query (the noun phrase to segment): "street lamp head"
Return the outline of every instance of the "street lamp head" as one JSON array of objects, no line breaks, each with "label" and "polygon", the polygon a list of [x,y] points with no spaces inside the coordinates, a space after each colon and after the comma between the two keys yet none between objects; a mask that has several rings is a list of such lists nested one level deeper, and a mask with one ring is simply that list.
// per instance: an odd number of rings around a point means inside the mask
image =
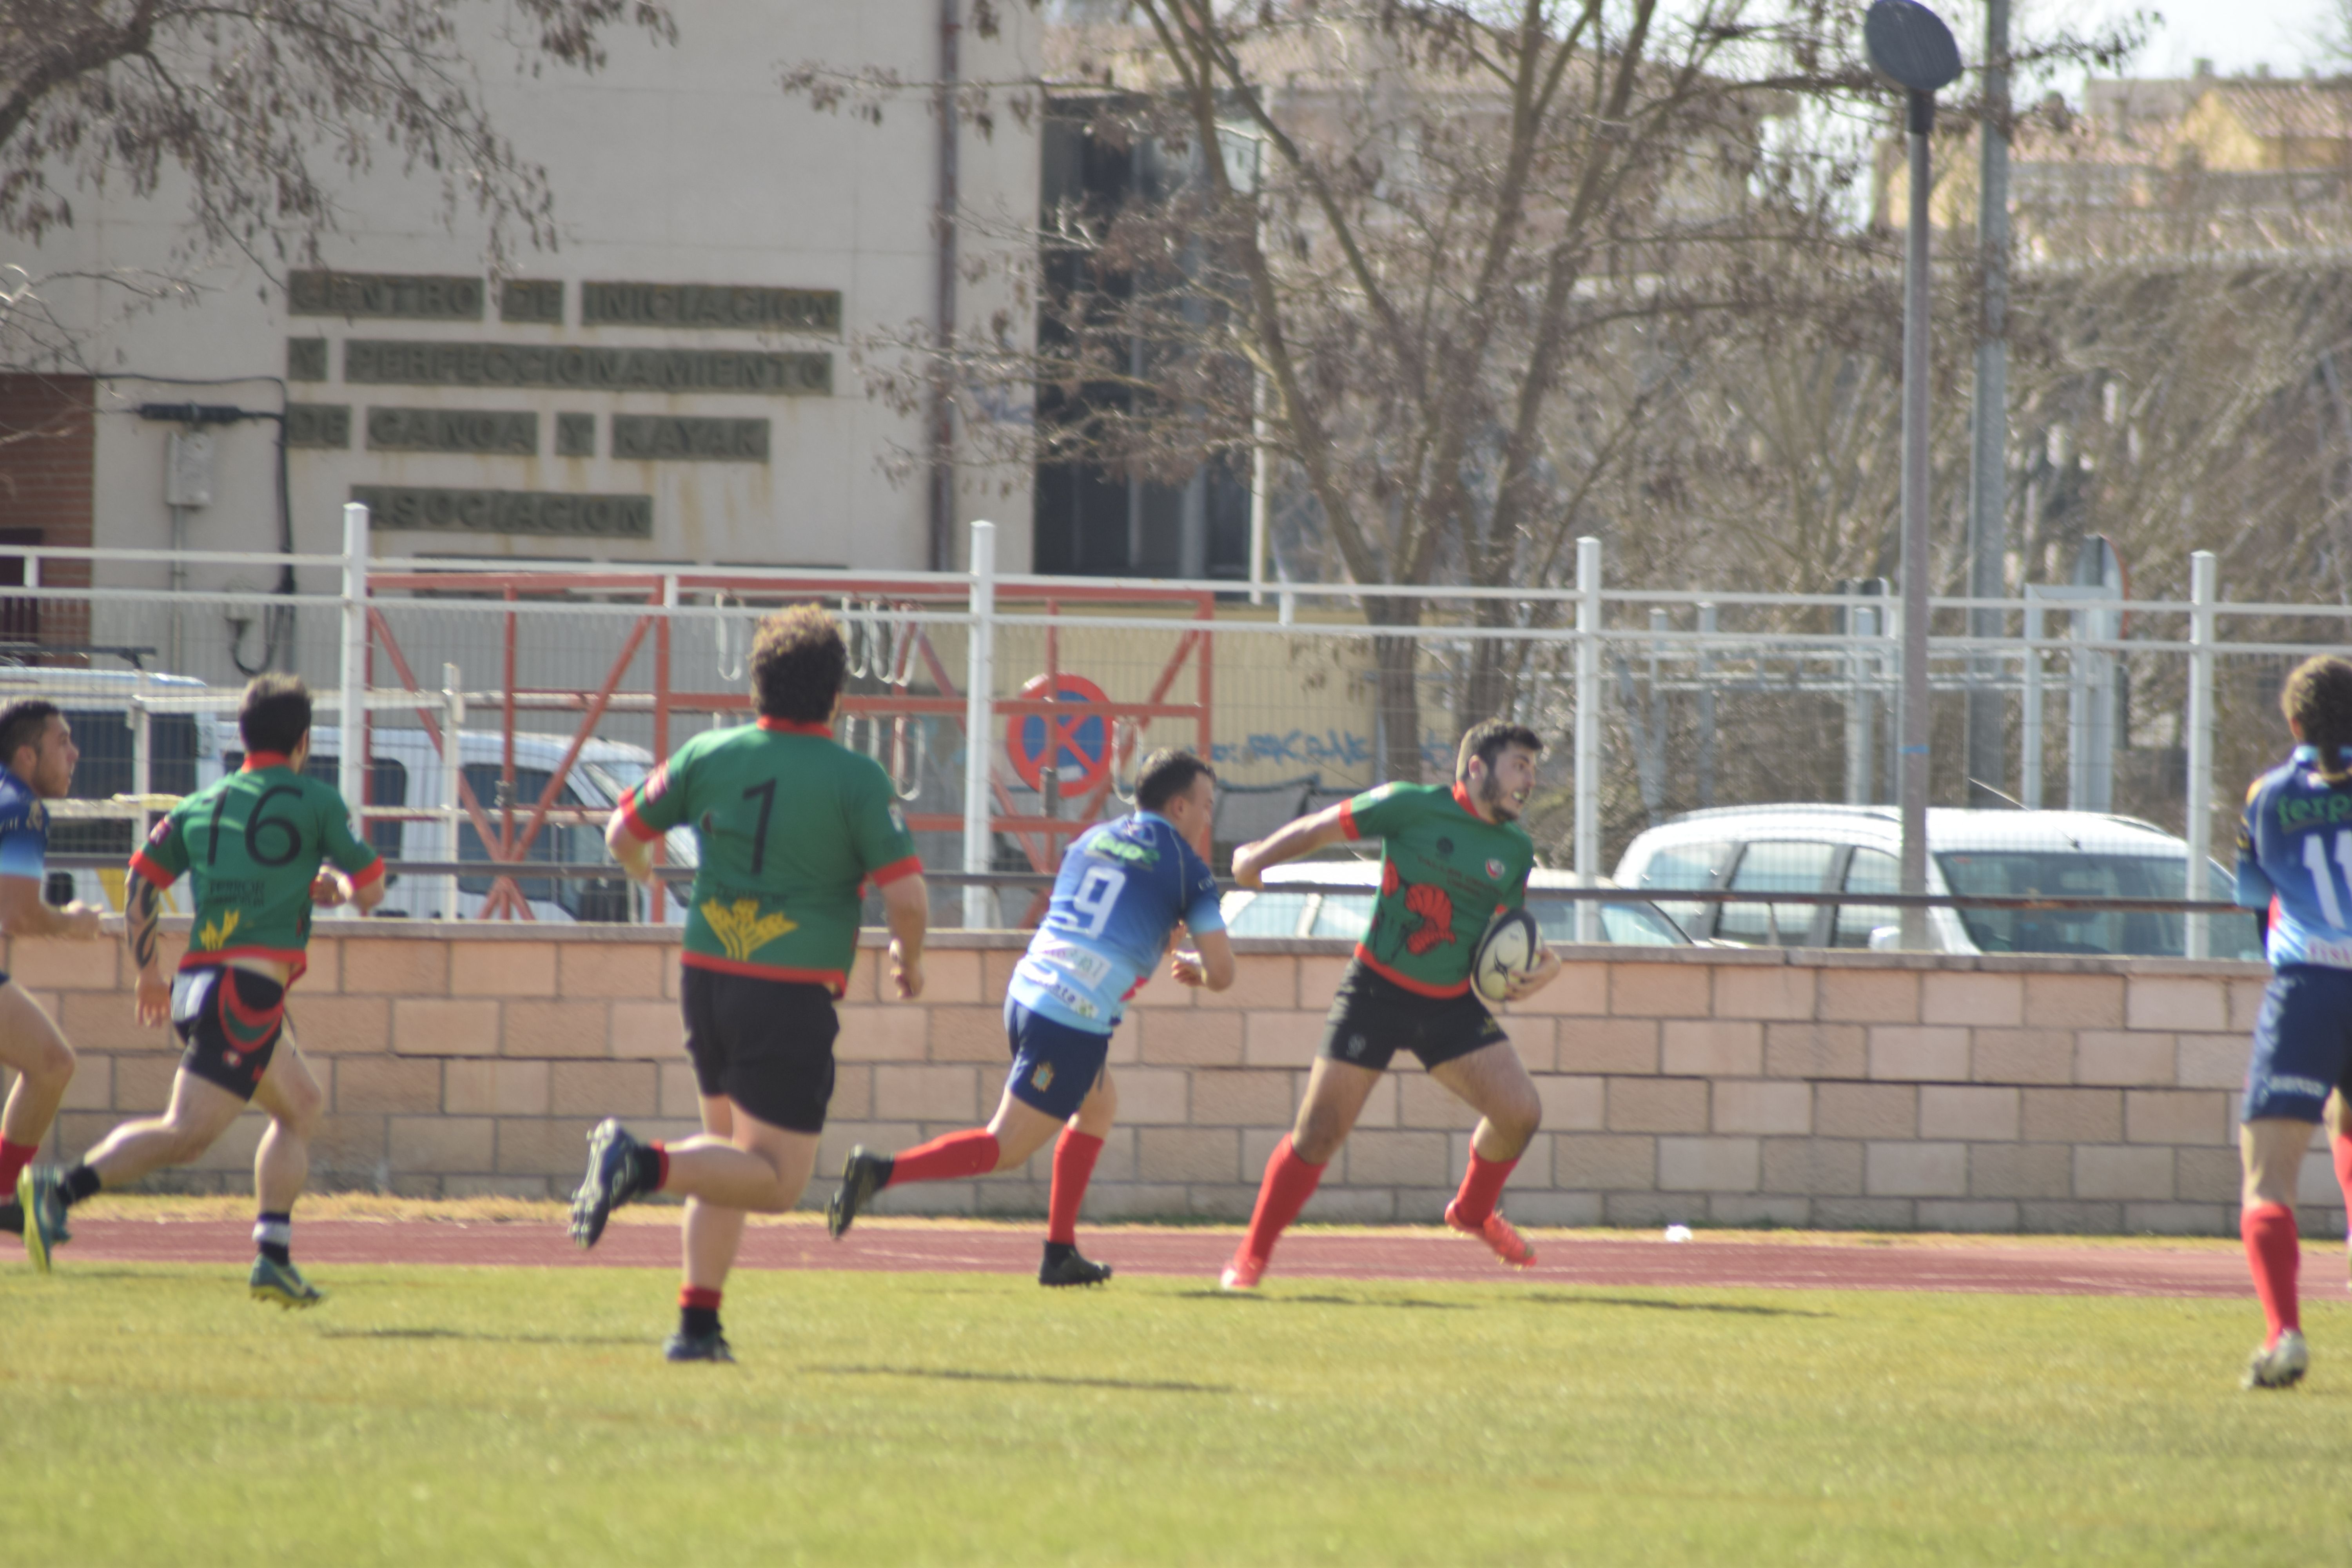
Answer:
[{"label": "street lamp head", "polygon": [[1914,93],[1934,93],[1958,79],[1963,67],[1952,31],[1936,13],[1913,0],[1873,0],[1864,17],[1864,43],[1872,68],[1889,81]]}]

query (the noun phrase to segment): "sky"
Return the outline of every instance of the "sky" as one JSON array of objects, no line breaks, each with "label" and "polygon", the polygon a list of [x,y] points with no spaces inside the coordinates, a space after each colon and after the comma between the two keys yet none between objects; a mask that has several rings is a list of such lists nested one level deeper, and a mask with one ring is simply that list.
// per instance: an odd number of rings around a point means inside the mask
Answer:
[{"label": "sky", "polygon": [[[2023,0],[2012,5],[2012,18],[2070,16],[2081,26],[2124,19],[2136,11],[2159,13],[2163,20],[2150,31],[2148,42],[2126,69],[2131,77],[2183,78],[2191,75],[2197,59],[2209,58],[2220,75],[2251,74],[2258,65],[2267,65],[2273,75],[2302,76],[2308,67],[2317,67],[2322,74],[2352,70],[2352,61],[2328,60],[2316,41],[2336,8],[2327,0]],[[2056,83],[2072,97],[2080,80]]]}]

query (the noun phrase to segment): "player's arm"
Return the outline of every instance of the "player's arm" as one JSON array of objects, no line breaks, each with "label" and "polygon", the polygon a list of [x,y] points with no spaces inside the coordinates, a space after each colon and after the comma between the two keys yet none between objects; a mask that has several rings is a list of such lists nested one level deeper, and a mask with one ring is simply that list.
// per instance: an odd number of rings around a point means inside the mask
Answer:
[{"label": "player's arm", "polygon": [[681,821],[685,797],[674,773],[681,759],[675,758],[654,770],[643,782],[625,791],[605,826],[605,845],[625,874],[638,882],[651,885],[655,877],[653,847],[666,831]]},{"label": "player's arm", "polygon": [[1349,801],[1291,822],[1267,837],[1238,847],[1233,864],[1234,880],[1244,889],[1261,889],[1260,873],[1268,867],[1283,863],[1354,837],[1349,831]]},{"label": "player's arm", "polygon": [[[1535,963],[1528,972],[1511,980],[1507,988],[1506,1000],[1515,1002],[1536,993],[1557,978],[1564,963],[1542,938],[1538,928],[1535,952]],[[1510,900],[1512,908],[1524,908],[1527,884],[1524,879]]]},{"label": "player's arm", "polygon": [[135,868],[127,877],[125,888],[125,939],[136,973],[136,1015],[141,1024],[161,1027],[168,1019],[171,986],[160,964],[160,922],[164,889]]},{"label": "player's arm", "polygon": [[2240,906],[2259,911],[2268,911],[2276,889],[2261,865],[2255,821],[2256,799],[2262,781],[2258,780],[2249,788],[2246,809],[2242,816],[2238,834],[2233,899]]},{"label": "player's arm", "polygon": [[1229,989],[1236,975],[1236,963],[1228,931],[1217,930],[1194,934],[1192,950],[1179,949],[1171,959],[1171,973],[1181,984],[1220,992]]},{"label": "player's arm", "polygon": [[349,808],[339,796],[331,796],[323,813],[323,861],[313,879],[310,894],[315,906],[331,909],[349,902],[363,914],[378,906],[386,895],[386,864],[378,850],[357,837],[351,824]]},{"label": "player's arm", "polygon": [[900,875],[880,886],[887,925],[891,934],[889,959],[892,984],[898,998],[910,1001],[920,996],[924,983],[921,961],[928,930],[929,895],[926,879],[918,870]]},{"label": "player's arm", "polygon": [[101,910],[76,900],[61,908],[47,906],[43,898],[43,878],[0,873],[0,927],[9,937],[62,935],[86,939],[99,936]]}]

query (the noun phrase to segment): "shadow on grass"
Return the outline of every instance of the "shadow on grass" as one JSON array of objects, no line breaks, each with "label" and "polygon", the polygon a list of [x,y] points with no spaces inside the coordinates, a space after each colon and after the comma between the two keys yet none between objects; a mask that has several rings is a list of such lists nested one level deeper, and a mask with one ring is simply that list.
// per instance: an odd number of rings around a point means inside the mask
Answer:
[{"label": "shadow on grass", "polygon": [[1232,1386],[1180,1382],[1079,1377],[1029,1373],[985,1372],[959,1369],[858,1365],[819,1365],[806,1369],[813,1373],[856,1377],[897,1377],[956,1382],[1031,1384],[1142,1392],[1224,1394],[1238,1392]]},{"label": "shadow on grass", "polygon": [[1569,1296],[1530,1291],[1523,1300],[1553,1306],[1610,1306],[1680,1312],[1701,1312],[1729,1315],[1832,1319],[1838,1314],[1822,1310],[1748,1304],[1598,1296]]},{"label": "shadow on grass", "polygon": [[317,1331],[321,1339],[437,1341],[459,1341],[491,1343],[563,1345],[642,1345],[650,1342],[645,1335],[570,1335],[488,1332],[444,1328],[390,1328],[359,1329],[323,1327]]},{"label": "shadow on grass", "polygon": [[1465,1302],[1444,1302],[1414,1299],[1382,1300],[1353,1298],[1326,1294],[1282,1295],[1262,1295],[1252,1292],[1235,1292],[1212,1287],[1178,1292],[1179,1299],[1259,1302],[1271,1305],[1318,1305],[1391,1309],[1471,1311],[1482,1310],[1479,1304]]}]

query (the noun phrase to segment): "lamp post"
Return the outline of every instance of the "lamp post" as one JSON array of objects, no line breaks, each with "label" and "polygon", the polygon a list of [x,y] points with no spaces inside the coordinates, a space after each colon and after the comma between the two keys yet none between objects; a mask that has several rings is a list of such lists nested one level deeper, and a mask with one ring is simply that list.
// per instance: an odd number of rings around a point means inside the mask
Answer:
[{"label": "lamp post", "polygon": [[[1929,136],[1934,123],[1935,92],[1958,79],[1962,68],[1953,35],[1941,19],[1916,0],[1874,0],[1864,17],[1864,40],[1872,66],[1907,94],[1908,198],[1905,278],[1901,479],[1903,623],[1900,796],[1902,830],[1899,889],[1909,896],[1926,893],[1926,820],[1929,787],[1928,574],[1931,568],[1927,537],[1928,466],[1929,253],[1928,249]],[[1901,914],[1901,946],[1914,951],[1927,946],[1926,912],[1907,906]]]}]

